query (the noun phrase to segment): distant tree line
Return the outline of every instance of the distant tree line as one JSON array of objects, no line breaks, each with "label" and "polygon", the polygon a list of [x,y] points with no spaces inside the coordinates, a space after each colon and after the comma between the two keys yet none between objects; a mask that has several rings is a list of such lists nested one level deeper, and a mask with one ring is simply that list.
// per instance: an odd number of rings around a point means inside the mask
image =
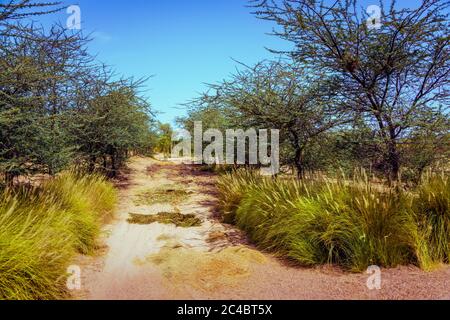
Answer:
[{"label": "distant tree line", "polygon": [[275,22],[279,27],[274,34],[293,43],[292,51],[279,53],[281,57],[278,61],[264,61],[254,66],[245,66],[230,79],[211,85],[208,92],[188,103],[189,116],[178,120],[187,129],[192,128],[193,121],[204,121],[204,127],[219,128],[276,128],[281,130],[282,163],[295,167],[300,179],[309,171],[325,170],[329,172],[343,169],[350,172],[355,168],[364,168],[393,182],[400,180],[417,180],[425,169],[438,163],[448,169],[450,144],[449,128],[450,34],[448,15],[449,2],[444,0],[423,0],[415,9],[399,9],[394,1],[388,6],[380,0],[382,21],[380,29],[368,28],[368,16],[356,0],[342,0],[325,2],[309,0],[252,1],[256,17]]},{"label": "distant tree line", "polygon": [[130,78],[118,78],[110,69],[99,63],[87,51],[88,39],[81,34],[55,24],[49,30],[26,20],[30,17],[56,12],[61,8],[60,3],[35,3],[29,0],[13,0],[0,4],[0,174],[8,184],[17,176],[41,173],[54,174],[75,163],[91,171],[100,169],[113,176],[131,152],[149,152],[154,141],[153,118],[149,103],[139,93],[145,79],[136,81]]}]

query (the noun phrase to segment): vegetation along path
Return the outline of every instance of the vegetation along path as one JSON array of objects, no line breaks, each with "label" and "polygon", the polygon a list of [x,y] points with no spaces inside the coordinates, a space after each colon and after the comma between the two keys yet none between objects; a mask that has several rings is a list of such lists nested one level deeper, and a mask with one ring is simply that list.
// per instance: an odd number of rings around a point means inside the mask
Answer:
[{"label": "vegetation along path", "polygon": [[82,299],[429,299],[450,299],[450,268],[444,267],[431,273],[426,273],[414,267],[401,267],[382,271],[382,290],[369,290],[366,285],[369,275],[348,273],[331,266],[312,268],[301,268],[259,251],[246,241],[245,236],[233,226],[222,224],[215,213],[215,176],[198,168],[177,163],[160,161],[148,158],[136,157],[130,161],[129,171],[119,185],[121,194],[115,222],[106,227],[104,255],[80,258],[78,262],[82,268],[82,291],[75,296]]}]

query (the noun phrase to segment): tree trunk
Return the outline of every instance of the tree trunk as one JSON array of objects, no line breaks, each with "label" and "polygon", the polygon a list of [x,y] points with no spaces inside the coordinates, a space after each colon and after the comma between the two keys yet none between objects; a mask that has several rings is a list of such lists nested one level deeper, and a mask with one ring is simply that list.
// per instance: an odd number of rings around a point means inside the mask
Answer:
[{"label": "tree trunk", "polygon": [[295,157],[294,161],[298,179],[304,179],[305,175],[304,160],[304,145],[301,144],[300,139],[297,133],[293,130],[290,131],[292,137],[293,141],[292,140],[295,150]]},{"label": "tree trunk", "polygon": [[391,140],[388,145],[388,160],[387,158],[389,165],[389,182],[392,186],[392,184],[400,181],[400,158],[396,142],[393,140]]},{"label": "tree trunk", "polygon": [[92,156],[90,157],[89,172],[91,173],[95,171],[96,158],[96,156]]},{"label": "tree trunk", "polygon": [[117,168],[116,161],[117,163],[116,153],[113,153],[111,156],[111,166],[112,172],[111,170],[112,177],[116,177],[117,173]]},{"label": "tree trunk", "polygon": [[297,147],[296,151],[295,160],[295,167],[296,165],[298,179],[302,179],[301,180],[305,178],[304,158],[304,152],[303,148]]},{"label": "tree trunk", "polygon": [[15,175],[13,173],[9,172],[5,172],[5,183],[8,187],[12,187],[14,183],[14,179]]},{"label": "tree trunk", "polygon": [[[386,161],[389,167],[388,178],[390,185],[400,181],[400,156],[398,150],[396,139],[397,137],[396,133],[396,129],[394,125],[392,120],[388,117],[382,117],[381,112],[376,112],[375,116],[379,125],[381,135],[387,145],[387,157]],[[376,106],[375,107],[376,110],[380,110],[382,109]],[[386,124],[383,121],[385,118]]]}]

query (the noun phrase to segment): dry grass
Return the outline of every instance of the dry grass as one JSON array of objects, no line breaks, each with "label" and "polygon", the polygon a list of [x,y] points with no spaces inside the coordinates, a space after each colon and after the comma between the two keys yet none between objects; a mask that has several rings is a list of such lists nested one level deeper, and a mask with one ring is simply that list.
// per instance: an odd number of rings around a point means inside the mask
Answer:
[{"label": "dry grass", "polygon": [[0,300],[57,299],[65,297],[66,270],[72,259],[78,253],[92,253],[97,247],[97,237],[100,232],[102,221],[111,217],[117,199],[116,192],[111,184],[99,176],[82,176],[72,173],[64,173],[56,178],[45,182],[39,188],[6,190],[0,194]]},{"label": "dry grass", "polygon": [[150,256],[147,260],[159,266],[163,272],[164,277],[172,284],[189,286],[200,290],[209,291],[213,291],[220,288],[236,286],[243,280],[251,274],[253,264],[261,264],[266,262],[266,258],[259,252],[242,246],[230,247],[217,253],[207,253],[180,248],[175,245],[165,247],[157,254]]},{"label": "dry grass", "polygon": [[428,270],[438,263],[449,263],[450,215],[450,184],[447,176],[434,176],[425,180],[414,190],[407,192],[374,184],[363,176],[350,180],[318,180],[274,179],[262,177],[253,172],[240,170],[234,173],[222,176],[218,182],[220,208],[225,221],[235,223],[248,234],[253,242],[264,249],[271,250],[302,265],[319,265],[329,263],[335,263],[354,271],[361,271],[374,264],[386,267],[413,264]]},{"label": "dry grass", "polygon": [[221,241],[225,241],[228,239],[226,233],[219,231],[215,231],[210,233],[209,233],[207,238],[206,241],[208,243],[212,243]]},{"label": "dry grass", "polygon": [[175,212],[161,212],[155,215],[146,215],[130,213],[130,217],[127,221],[131,224],[137,224],[146,225],[154,223],[173,224],[179,227],[189,228],[190,227],[196,227],[201,225],[202,221],[193,214],[184,215],[177,211]]},{"label": "dry grass", "polygon": [[174,205],[178,205],[187,199],[191,193],[183,188],[178,186],[168,185],[155,189],[149,190],[142,192],[136,196],[135,205],[149,205],[169,203]]}]

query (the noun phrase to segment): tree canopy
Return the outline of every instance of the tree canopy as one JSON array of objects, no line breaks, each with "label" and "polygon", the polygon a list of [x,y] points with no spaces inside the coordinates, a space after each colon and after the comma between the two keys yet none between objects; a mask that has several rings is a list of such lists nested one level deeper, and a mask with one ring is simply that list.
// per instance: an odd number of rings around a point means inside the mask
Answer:
[{"label": "tree canopy", "polygon": [[138,80],[120,78],[90,55],[87,48],[89,40],[80,33],[67,30],[61,26],[55,25],[47,30],[26,20],[30,17],[51,13],[60,10],[60,2],[38,3],[26,0],[14,1],[0,5],[0,171],[9,183],[15,176],[39,173],[54,174],[73,164],[83,165],[92,170],[101,167],[113,175],[131,150],[143,152],[150,150],[153,121],[153,117],[149,103],[141,95],[140,88],[144,83],[144,79]]},{"label": "tree canopy", "polygon": [[264,61],[252,67],[243,66],[232,78],[210,86],[210,90],[191,103],[189,116],[184,121],[186,127],[201,114],[207,119],[213,109],[223,114],[225,125],[281,129],[283,149],[282,155],[284,164],[294,164],[300,177],[306,170],[328,170],[331,162],[344,166],[365,167],[394,181],[400,180],[402,173],[413,172],[416,177],[439,159],[448,159],[449,115],[449,84],[450,78],[448,0],[423,0],[417,8],[399,8],[394,0],[388,7],[381,1],[379,5],[382,16],[380,28],[372,28],[368,21],[369,17],[357,0],[341,0],[326,2],[310,0],[259,0],[250,2],[258,18],[273,21],[277,26],[272,33],[294,44],[288,52],[273,51],[283,56],[277,61]]}]

